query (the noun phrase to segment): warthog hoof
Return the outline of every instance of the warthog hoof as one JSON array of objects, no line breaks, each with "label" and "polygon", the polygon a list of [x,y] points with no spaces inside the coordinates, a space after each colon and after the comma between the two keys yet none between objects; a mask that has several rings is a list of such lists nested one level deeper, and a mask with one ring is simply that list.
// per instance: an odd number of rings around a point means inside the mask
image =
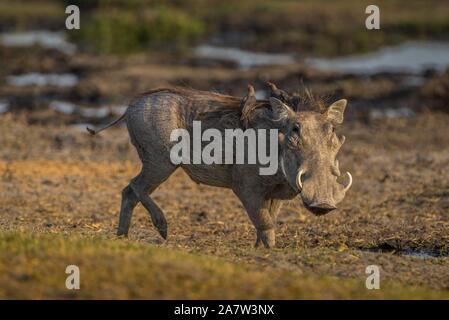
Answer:
[{"label": "warthog hoof", "polygon": [[273,248],[275,245],[275,233],[274,229],[269,229],[267,230],[258,230],[257,233],[257,238],[255,246],[259,247],[262,242],[266,249],[267,248]]},{"label": "warthog hoof", "polygon": [[119,229],[118,228],[116,235],[120,237],[128,237],[128,231],[123,230]]},{"label": "warthog hoof", "polygon": [[159,233],[164,239],[165,241],[167,238],[167,228],[165,225],[165,228],[157,228],[157,229]]}]

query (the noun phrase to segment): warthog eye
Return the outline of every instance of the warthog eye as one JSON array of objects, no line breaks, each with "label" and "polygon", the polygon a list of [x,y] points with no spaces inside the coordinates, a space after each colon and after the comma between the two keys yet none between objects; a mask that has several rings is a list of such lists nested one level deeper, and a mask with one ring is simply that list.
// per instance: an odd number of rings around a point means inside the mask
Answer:
[{"label": "warthog eye", "polygon": [[294,126],[292,130],[292,132],[299,135],[300,131],[300,128],[298,124],[294,125]]}]

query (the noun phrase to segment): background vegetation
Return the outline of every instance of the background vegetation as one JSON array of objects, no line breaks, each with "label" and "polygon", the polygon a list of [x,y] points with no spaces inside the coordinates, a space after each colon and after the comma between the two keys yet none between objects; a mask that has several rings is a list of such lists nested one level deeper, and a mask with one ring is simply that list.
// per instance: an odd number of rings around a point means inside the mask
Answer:
[{"label": "background vegetation", "polygon": [[105,53],[123,53],[159,49],[185,48],[200,40],[206,40],[219,33],[228,43],[252,49],[274,51],[288,50],[303,54],[338,55],[371,50],[386,44],[393,44],[407,39],[440,38],[447,38],[449,34],[449,7],[446,0],[420,1],[380,0],[375,3],[381,8],[381,30],[373,32],[365,32],[365,8],[372,2],[365,0],[361,1],[341,0],[334,1],[316,0],[250,0],[246,1],[234,0],[223,1],[215,0],[136,0],[128,1],[114,0],[74,1],[46,0],[37,2],[28,0],[16,1],[12,4],[8,1],[0,0],[0,28],[23,28],[35,25],[51,25],[58,30],[64,26],[65,15],[61,15],[66,4],[76,4],[81,8],[82,26],[80,32],[70,32],[71,36],[86,50]]}]

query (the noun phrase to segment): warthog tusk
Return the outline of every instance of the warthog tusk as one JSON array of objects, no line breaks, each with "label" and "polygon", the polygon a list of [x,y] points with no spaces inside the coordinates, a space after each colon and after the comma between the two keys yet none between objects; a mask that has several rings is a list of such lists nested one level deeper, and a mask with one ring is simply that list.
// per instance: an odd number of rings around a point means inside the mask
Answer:
[{"label": "warthog tusk", "polygon": [[280,160],[281,164],[281,169],[283,174],[286,179],[287,179],[287,176],[285,170],[284,163],[284,159],[281,155],[281,162]]},{"label": "warthog tusk", "polygon": [[348,172],[346,172],[349,178],[349,181],[347,186],[345,186],[344,191],[345,192],[347,192],[351,186],[352,184],[353,178],[352,180],[352,175]]},{"label": "warthog tusk", "polygon": [[296,182],[298,189],[302,189],[303,188],[301,180],[301,177],[304,172],[305,171],[301,169],[298,174],[296,180]]}]

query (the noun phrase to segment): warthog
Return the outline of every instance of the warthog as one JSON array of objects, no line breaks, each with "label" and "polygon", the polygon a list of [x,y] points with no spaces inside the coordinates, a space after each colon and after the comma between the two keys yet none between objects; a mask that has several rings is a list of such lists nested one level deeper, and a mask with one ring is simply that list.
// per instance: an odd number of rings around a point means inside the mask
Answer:
[{"label": "warthog", "polygon": [[[255,100],[253,87],[249,87],[249,93],[244,99],[215,93],[179,88],[165,88],[153,90],[140,96],[133,101],[121,117],[97,132],[105,129],[125,119],[131,141],[137,150],[142,163],[141,172],[122,190],[122,201],[117,235],[128,235],[133,210],[140,201],[149,213],[153,223],[163,238],[167,238],[167,223],[163,213],[149,195],[179,167],[182,167],[189,176],[196,182],[219,187],[230,188],[241,201],[256,229],[257,235],[256,246],[262,244],[266,247],[275,246],[275,231],[276,219],[283,200],[290,200],[299,195],[307,209],[318,216],[336,209],[337,204],[342,201],[352,182],[352,176],[348,173],[349,181],[344,185],[336,181],[340,174],[338,162],[336,156],[345,139],[336,135],[334,128],[343,122],[343,116],[347,101],[341,100],[335,102],[321,112],[304,110],[297,106],[292,107],[285,103],[290,98],[285,94],[265,100]],[[201,121],[202,129],[213,128],[223,131],[227,128],[278,129],[278,169],[274,175],[259,175],[260,164],[173,164],[170,158],[170,151],[175,142],[171,141],[170,136],[174,129],[181,128],[191,132],[194,120]],[[274,97],[279,90],[273,85],[271,93]],[[87,129],[90,133],[95,134],[95,130]]]}]

